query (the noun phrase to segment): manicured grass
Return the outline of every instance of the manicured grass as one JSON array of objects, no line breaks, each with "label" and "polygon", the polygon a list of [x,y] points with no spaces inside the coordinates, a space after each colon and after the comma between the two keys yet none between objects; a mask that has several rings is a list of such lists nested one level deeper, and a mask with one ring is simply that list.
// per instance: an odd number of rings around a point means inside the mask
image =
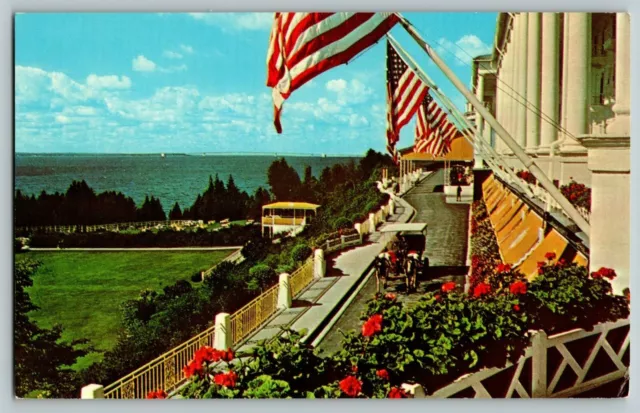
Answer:
[{"label": "manicured grass", "polygon": [[[97,349],[108,350],[115,344],[119,330],[120,304],[127,300],[135,298],[144,288],[159,291],[181,279],[190,280],[191,275],[200,270],[208,269],[228,256],[233,250],[218,251],[167,251],[155,252],[137,251],[115,252],[33,252],[17,255],[16,260],[31,258],[41,261],[42,265],[33,277],[33,286],[28,291],[32,300],[40,309],[30,315],[41,326],[47,328],[58,322],[64,327],[63,340],[87,338]],[[100,354],[90,354],[75,367],[85,366],[101,358]]]}]

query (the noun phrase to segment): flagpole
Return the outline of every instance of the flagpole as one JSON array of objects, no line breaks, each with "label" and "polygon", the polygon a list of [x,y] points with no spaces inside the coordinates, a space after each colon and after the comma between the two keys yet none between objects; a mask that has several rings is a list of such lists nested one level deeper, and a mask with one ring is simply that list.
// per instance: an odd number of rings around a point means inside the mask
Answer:
[{"label": "flagpole", "polygon": [[542,186],[566,212],[568,216],[572,219],[585,234],[588,237],[590,233],[590,225],[577,210],[562,194],[559,190],[553,183],[524,151],[504,128],[493,116],[476,97],[472,92],[468,90],[447,65],[421,37],[407,20],[401,15],[397,13],[400,19],[400,23],[411,36],[425,51],[433,61],[442,71],[475,109],[498,134],[505,144],[512,150],[514,154],[534,176]]},{"label": "flagpole", "polygon": [[425,71],[421,69],[417,63],[412,57],[393,37],[389,32],[387,36],[393,47],[404,55],[409,61],[407,63],[416,73],[434,92],[444,106],[448,109],[450,114],[463,126],[465,125],[474,132],[473,135],[466,130],[461,131],[463,136],[473,147],[478,147],[478,142],[480,143],[479,148],[486,157],[485,159],[493,171],[499,175],[504,179],[506,174],[519,188],[529,196],[533,196],[531,190],[518,179],[516,175],[511,169],[507,167],[506,171],[499,168],[496,159],[503,160],[491,146],[487,144],[478,132],[460,112],[432,80]]}]

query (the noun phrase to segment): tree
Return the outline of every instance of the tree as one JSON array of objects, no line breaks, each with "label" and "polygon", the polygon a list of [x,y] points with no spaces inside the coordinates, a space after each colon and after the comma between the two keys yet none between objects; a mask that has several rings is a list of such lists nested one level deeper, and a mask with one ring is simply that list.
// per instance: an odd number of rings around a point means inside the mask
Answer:
[{"label": "tree", "polygon": [[300,177],[294,168],[290,167],[284,158],[273,162],[268,169],[268,182],[271,188],[271,192],[277,201],[292,201],[298,196],[301,185]]},{"label": "tree", "polygon": [[183,215],[179,205],[177,201],[170,212],[169,217],[170,220],[181,220],[183,219]]},{"label": "tree", "polygon": [[42,329],[28,317],[28,313],[39,309],[31,301],[30,296],[25,290],[33,285],[32,277],[40,263],[27,259],[16,260],[14,278],[15,289],[14,314],[14,368],[15,392],[18,397],[23,397],[36,390],[48,392],[52,397],[79,397],[76,393],[78,387],[82,385],[79,376],[69,367],[77,362],[78,357],[86,355],[89,350],[80,350],[77,346],[86,344],[87,340],[76,340],[69,344],[61,342],[62,327],[57,325],[50,329]]}]

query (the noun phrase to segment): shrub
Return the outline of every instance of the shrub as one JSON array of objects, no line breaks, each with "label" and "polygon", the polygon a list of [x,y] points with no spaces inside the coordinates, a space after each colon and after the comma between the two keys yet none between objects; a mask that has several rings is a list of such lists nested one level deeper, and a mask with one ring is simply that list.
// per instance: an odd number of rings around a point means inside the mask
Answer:
[{"label": "shrub", "polygon": [[249,275],[250,279],[247,284],[250,290],[262,289],[273,283],[273,281],[276,275],[275,271],[270,267],[264,264],[258,264],[249,269]]},{"label": "shrub", "polygon": [[310,256],[312,251],[310,247],[308,245],[304,244],[299,244],[294,247],[291,253],[291,257],[294,262],[301,262],[305,260]]},{"label": "shrub", "polygon": [[333,221],[333,229],[335,230],[346,229],[352,227],[352,222],[348,219],[344,217],[339,217]]},{"label": "shrub", "polygon": [[191,276],[191,281],[195,283],[201,282],[202,280],[202,271],[199,271],[195,273]]}]

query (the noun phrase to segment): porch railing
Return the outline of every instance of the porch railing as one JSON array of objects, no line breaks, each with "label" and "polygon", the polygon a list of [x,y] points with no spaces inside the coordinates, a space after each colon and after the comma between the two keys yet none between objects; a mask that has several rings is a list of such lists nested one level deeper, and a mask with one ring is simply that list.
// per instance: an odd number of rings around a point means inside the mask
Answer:
[{"label": "porch railing", "polygon": [[505,367],[487,369],[461,377],[452,383],[434,392],[429,398],[562,398],[571,397],[623,378],[627,374],[629,366],[630,319],[624,319],[596,325],[592,331],[578,329],[548,337],[544,332],[538,331],[532,335],[531,345],[516,364],[509,363]]}]

